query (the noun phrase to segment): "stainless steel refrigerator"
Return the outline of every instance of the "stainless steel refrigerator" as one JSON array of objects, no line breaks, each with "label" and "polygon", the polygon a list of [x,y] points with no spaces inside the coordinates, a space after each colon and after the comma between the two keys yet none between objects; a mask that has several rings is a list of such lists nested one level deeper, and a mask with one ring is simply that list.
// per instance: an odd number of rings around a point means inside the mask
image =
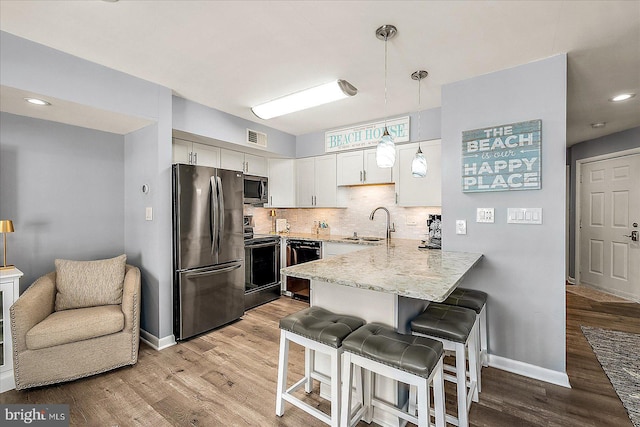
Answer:
[{"label": "stainless steel refrigerator", "polygon": [[240,172],[186,164],[174,164],[172,172],[173,189],[174,295],[174,332],[176,339],[182,340],[231,322],[244,314],[244,281],[243,200],[243,176]]}]

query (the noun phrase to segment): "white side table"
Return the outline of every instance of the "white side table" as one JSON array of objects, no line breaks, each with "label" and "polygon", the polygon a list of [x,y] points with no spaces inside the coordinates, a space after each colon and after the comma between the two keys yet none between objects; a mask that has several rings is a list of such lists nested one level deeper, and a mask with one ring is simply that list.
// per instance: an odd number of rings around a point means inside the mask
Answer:
[{"label": "white side table", "polygon": [[2,307],[2,312],[0,318],[0,393],[16,388],[15,387],[13,368],[13,349],[10,324],[10,315],[9,310],[12,304],[18,299],[19,293],[19,282],[23,274],[18,268],[13,268],[8,270],[0,270],[0,299]]}]

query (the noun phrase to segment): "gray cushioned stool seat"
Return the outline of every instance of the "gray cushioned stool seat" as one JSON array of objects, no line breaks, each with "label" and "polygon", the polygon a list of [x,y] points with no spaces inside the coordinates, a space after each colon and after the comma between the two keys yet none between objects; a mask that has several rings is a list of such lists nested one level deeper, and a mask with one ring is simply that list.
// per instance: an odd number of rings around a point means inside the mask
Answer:
[{"label": "gray cushioned stool seat", "polygon": [[475,311],[466,308],[438,303],[430,303],[424,311],[410,322],[412,331],[460,343],[465,343],[474,325],[476,319],[476,315]]},{"label": "gray cushioned stool seat", "polygon": [[344,350],[422,377],[428,378],[430,374],[438,362],[443,353],[443,345],[438,341],[427,338],[400,334],[390,327],[379,323],[371,323],[363,326],[347,337],[342,344]]},{"label": "gray cushioned stool seat", "polygon": [[444,304],[468,308],[474,310],[478,315],[486,303],[488,296],[488,294],[482,291],[463,288],[456,288],[448,298],[442,303]]},{"label": "gray cushioned stool seat", "polygon": [[344,338],[354,331],[366,323],[358,317],[336,314],[320,307],[310,307],[281,319],[279,323],[281,329],[291,332],[336,348],[340,347]]}]

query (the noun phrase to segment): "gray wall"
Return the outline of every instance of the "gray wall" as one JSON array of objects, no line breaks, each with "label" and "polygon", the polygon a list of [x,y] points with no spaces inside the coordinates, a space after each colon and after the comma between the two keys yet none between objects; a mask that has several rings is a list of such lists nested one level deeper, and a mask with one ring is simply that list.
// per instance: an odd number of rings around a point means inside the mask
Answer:
[{"label": "gray wall", "polygon": [[[169,89],[15,36],[5,32],[0,32],[0,84],[105,110],[153,120],[155,124],[125,139],[126,152],[131,158],[124,157],[125,165],[118,168],[120,191],[119,208],[124,219],[109,228],[111,234],[119,239],[120,251],[131,252],[131,257],[143,271],[143,293],[142,297],[143,315],[140,326],[159,339],[171,337],[172,325],[171,222],[171,199],[170,184],[172,99]],[[139,191],[144,179],[152,186],[154,219],[151,223],[144,222],[144,210],[140,212],[137,197],[141,197]],[[21,182],[16,182],[16,197],[18,206],[31,196],[28,191],[23,191]],[[125,228],[128,235],[136,235],[142,240],[136,243],[130,238],[125,239]],[[54,165],[59,159],[54,151],[47,160]],[[77,180],[89,179],[84,176],[92,171],[87,169],[86,174],[78,175]],[[30,277],[35,276],[37,271],[25,271]],[[79,193],[70,193],[74,199],[83,196]],[[73,226],[63,230],[68,234],[73,232]],[[146,172],[144,176],[137,175],[137,170]],[[86,251],[87,256],[92,255],[92,251]],[[28,249],[33,249],[30,242]],[[138,144],[142,147],[131,147]]]},{"label": "gray wall", "polygon": [[124,138],[118,135],[4,113],[0,114],[0,218],[14,220],[15,233],[7,235],[8,245],[8,262],[15,265],[25,273],[20,286],[22,291],[41,275],[55,270],[54,258],[81,260],[108,258],[124,253]]},{"label": "gray wall", "polygon": [[[555,371],[562,378],[565,370],[565,199],[566,90],[566,54],[443,86],[442,92],[443,230],[443,250],[481,252],[486,256],[465,280],[463,286],[480,289],[489,293],[488,311],[490,354],[497,356],[496,362],[505,362],[503,358]],[[542,190],[463,194],[461,183],[461,137],[463,131],[523,121],[542,119]],[[520,225],[506,224],[506,207],[541,207],[543,211],[543,225]],[[495,224],[479,224],[474,221],[477,207],[495,207]],[[455,235],[456,219],[467,219],[467,235]]]},{"label": "gray wall", "polygon": [[[420,134],[418,137],[418,112],[407,113],[410,117],[410,142],[414,142],[438,139],[441,137],[441,108],[434,108],[432,109],[424,110],[420,112]],[[300,135],[296,138],[296,150],[295,157],[298,158],[317,156],[325,154],[325,131],[317,132]],[[360,125],[360,124],[353,124],[354,127]]]},{"label": "gray wall", "polygon": [[268,138],[267,152],[283,157],[295,157],[296,143],[296,136],[266,126],[258,123],[249,121],[197,103],[186,99],[173,96],[173,128],[179,130],[206,137],[240,145],[239,150],[243,147],[252,147],[246,143],[246,128],[256,131],[266,133]]},{"label": "gray wall", "polygon": [[576,161],[605,154],[614,153],[634,148],[640,147],[640,127],[636,127],[628,130],[573,145],[567,151],[568,163],[570,166],[570,194],[569,217],[569,270],[568,274],[571,278],[575,278],[575,228],[576,196]]}]

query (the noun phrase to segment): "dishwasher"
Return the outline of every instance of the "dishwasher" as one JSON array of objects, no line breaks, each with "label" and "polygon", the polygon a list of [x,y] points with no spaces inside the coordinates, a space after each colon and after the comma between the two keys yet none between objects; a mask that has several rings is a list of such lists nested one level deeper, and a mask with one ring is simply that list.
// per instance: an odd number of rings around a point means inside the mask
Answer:
[{"label": "dishwasher", "polygon": [[[322,241],[288,239],[286,250],[286,263],[287,267],[311,261],[322,259]],[[310,280],[286,276],[286,294],[296,299],[309,302],[310,298]]]}]

